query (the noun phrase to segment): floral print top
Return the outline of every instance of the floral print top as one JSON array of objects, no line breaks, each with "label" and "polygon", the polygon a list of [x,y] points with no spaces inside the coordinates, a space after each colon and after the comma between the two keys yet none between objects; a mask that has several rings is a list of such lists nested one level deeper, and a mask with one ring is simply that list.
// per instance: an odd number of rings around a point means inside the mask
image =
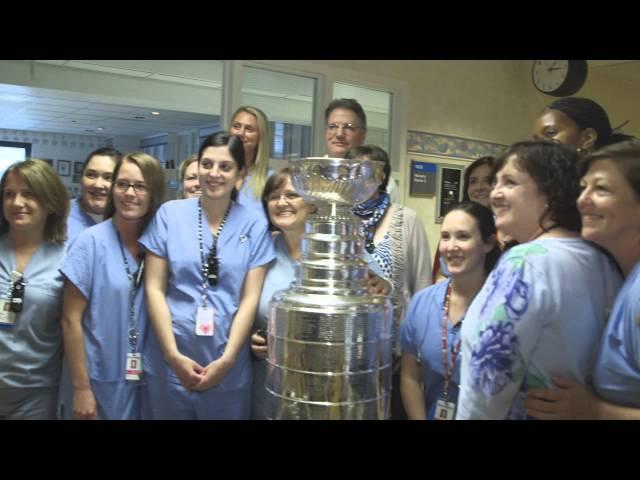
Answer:
[{"label": "floral print top", "polygon": [[462,329],[461,376],[457,419],[526,419],[526,413],[521,404],[529,388],[552,387],[551,376],[556,375],[586,383],[591,375],[601,336],[615,296],[621,286],[621,277],[615,266],[605,254],[579,238],[542,238],[511,248],[500,260],[469,308]]}]

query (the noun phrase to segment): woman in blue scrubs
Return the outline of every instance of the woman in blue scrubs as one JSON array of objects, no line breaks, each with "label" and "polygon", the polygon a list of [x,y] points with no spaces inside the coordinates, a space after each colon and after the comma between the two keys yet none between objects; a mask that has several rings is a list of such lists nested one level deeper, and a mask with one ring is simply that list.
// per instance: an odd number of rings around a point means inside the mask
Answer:
[{"label": "woman in blue scrubs", "polygon": [[39,160],[28,160],[11,165],[4,174],[0,186],[2,209],[0,216],[0,419],[54,419],[60,374],[62,350],[62,335],[59,322],[62,304],[63,277],[58,270],[63,258],[69,208],[68,194],[58,176],[48,164]]},{"label": "woman in blue scrubs", "polygon": [[143,288],[141,284],[144,263],[143,250],[138,243],[138,239],[164,199],[165,189],[164,170],[156,159],[143,152],[124,155],[115,168],[110,198],[104,215],[111,219],[89,228],[81,233],[68,253],[61,271],[65,277],[63,326],[65,341],[65,354],[70,370],[73,389],[73,399],[63,413],[63,418],[94,419],[141,419],[141,387],[143,379],[141,362],[148,322]]},{"label": "woman in blue scrubs", "polygon": [[450,276],[445,280],[420,291],[411,300],[406,318],[401,328],[400,341],[402,350],[401,371],[401,390],[404,407],[409,419],[419,420],[432,419],[453,419],[458,395],[459,367],[457,360],[460,349],[460,327],[467,309],[500,255],[496,239],[496,230],[492,211],[476,202],[464,202],[453,207],[443,219],[439,249],[440,256],[447,265]]},{"label": "woman in blue scrubs", "polygon": [[271,264],[265,279],[260,298],[258,311],[254,327],[258,333],[254,333],[251,338],[253,357],[253,382],[251,419],[265,419],[264,412],[267,349],[265,337],[269,314],[269,305],[274,293],[289,287],[295,278],[296,267],[301,258],[301,241],[306,219],[311,208],[294,189],[289,169],[285,168],[268,179],[262,198],[263,207],[269,218],[271,229],[280,233],[274,235],[275,262]]},{"label": "woman in blue scrubs", "polygon": [[145,279],[149,314],[153,329],[149,336],[144,355],[152,417],[156,419],[245,419],[249,417],[251,381],[250,351],[248,338],[252,327],[268,263],[274,259],[272,240],[264,214],[235,202],[236,193],[235,186],[245,169],[243,140],[224,131],[206,137],[199,150],[199,174],[202,193],[201,198],[171,201],[162,206],[140,242],[148,252]]},{"label": "woman in blue scrubs", "polygon": [[67,245],[71,245],[80,233],[87,228],[101,222],[104,217],[104,212],[111,189],[111,184],[115,167],[122,155],[119,151],[109,147],[104,147],[93,151],[87,157],[82,168],[81,191],[81,197],[72,200],[68,221],[68,234]]},{"label": "woman in blue scrubs", "polygon": [[625,282],[618,295],[601,341],[591,386],[584,386],[565,378],[554,377],[555,388],[530,390],[526,404],[529,415],[542,419],[640,419],[640,142],[628,141],[605,147],[584,159],[579,166],[582,192],[578,200],[578,207],[582,217],[582,237],[603,247],[612,254],[623,273]]}]

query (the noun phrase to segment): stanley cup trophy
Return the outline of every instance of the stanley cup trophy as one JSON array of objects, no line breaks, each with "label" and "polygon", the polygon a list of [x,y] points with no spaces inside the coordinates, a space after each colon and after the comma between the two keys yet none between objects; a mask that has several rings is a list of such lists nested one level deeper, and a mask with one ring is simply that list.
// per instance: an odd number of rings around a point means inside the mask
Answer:
[{"label": "stanley cup trophy", "polygon": [[364,241],[360,233],[360,219],[351,213],[351,206],[370,199],[383,179],[383,163],[375,161],[322,158],[304,158],[290,161],[291,178],[297,192],[319,208],[307,217],[302,243],[302,258],[294,281],[289,289],[277,292],[271,299],[267,333],[268,346],[265,415],[270,419],[370,419],[388,419],[390,410],[391,378],[391,350],[392,306],[387,296],[369,294],[364,283],[368,272],[367,264],[361,258]]}]

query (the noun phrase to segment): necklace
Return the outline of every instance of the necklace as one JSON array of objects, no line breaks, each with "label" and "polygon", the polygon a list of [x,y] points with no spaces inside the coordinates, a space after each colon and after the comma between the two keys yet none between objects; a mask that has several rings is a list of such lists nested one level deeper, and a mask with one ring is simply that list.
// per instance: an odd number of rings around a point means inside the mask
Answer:
[{"label": "necklace", "polygon": [[203,277],[202,292],[202,299],[203,305],[206,305],[206,297],[205,293],[208,285],[213,287],[217,285],[219,265],[219,260],[217,256],[217,241],[223,230],[233,202],[231,202],[218,228],[217,233],[212,233],[213,239],[213,243],[206,260],[204,254],[204,246],[202,230],[202,201],[200,197],[198,201],[198,232],[199,246],[201,261],[201,269]]}]

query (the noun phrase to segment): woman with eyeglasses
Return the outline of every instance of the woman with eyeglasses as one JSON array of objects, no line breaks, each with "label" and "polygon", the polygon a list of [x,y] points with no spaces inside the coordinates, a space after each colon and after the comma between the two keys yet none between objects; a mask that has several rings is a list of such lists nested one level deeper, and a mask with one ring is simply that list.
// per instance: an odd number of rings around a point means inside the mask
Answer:
[{"label": "woman with eyeglasses", "polygon": [[268,217],[270,230],[278,232],[274,237],[275,262],[270,265],[264,283],[254,326],[255,332],[251,338],[251,346],[253,354],[253,378],[251,419],[265,419],[264,412],[266,369],[265,360],[267,352],[266,333],[271,298],[275,292],[289,287],[294,279],[296,266],[301,258],[301,243],[305,221],[311,209],[293,187],[289,168],[285,168],[268,179],[262,197],[262,201],[265,213]]},{"label": "woman with eyeglasses", "polygon": [[262,212],[261,196],[267,180],[274,172],[269,168],[270,136],[268,118],[262,110],[251,106],[241,106],[234,112],[228,133],[238,136],[242,141],[245,158],[245,170],[238,183],[240,187],[238,192],[237,203],[250,207]]},{"label": "woman with eyeglasses", "polygon": [[59,322],[62,304],[63,279],[59,271],[64,254],[69,206],[68,192],[55,172],[45,161],[32,159],[13,164],[5,172],[0,183],[0,193],[2,197],[2,209],[0,213],[0,419],[55,419],[55,415],[62,356],[62,335]]},{"label": "woman with eyeglasses", "polygon": [[244,150],[241,138],[223,131],[205,138],[199,150],[199,174],[202,197],[168,202],[160,208],[150,227],[140,240],[148,253],[145,283],[150,318],[153,329],[146,346],[144,359],[152,418],[159,419],[247,419],[250,409],[251,371],[249,337],[268,263],[274,259],[273,245],[264,214],[235,202],[237,195],[235,185],[245,169]]},{"label": "woman with eyeglasses", "polygon": [[148,319],[142,283],[145,259],[138,240],[164,199],[165,189],[164,170],[156,159],[144,153],[131,153],[123,156],[116,165],[109,199],[105,211],[106,221],[87,229],[81,233],[68,253],[61,270],[65,278],[63,320],[66,359],[71,373],[72,399],[65,399],[62,418],[134,420],[142,418],[142,395],[144,366],[141,362],[147,331]]},{"label": "woman with eyeglasses", "polygon": [[80,197],[71,201],[71,207],[68,220],[68,234],[67,245],[71,245],[80,233],[87,228],[103,221],[104,213],[111,190],[111,184],[115,167],[122,155],[118,150],[108,147],[104,147],[93,151],[87,156],[82,169],[81,192]]}]

